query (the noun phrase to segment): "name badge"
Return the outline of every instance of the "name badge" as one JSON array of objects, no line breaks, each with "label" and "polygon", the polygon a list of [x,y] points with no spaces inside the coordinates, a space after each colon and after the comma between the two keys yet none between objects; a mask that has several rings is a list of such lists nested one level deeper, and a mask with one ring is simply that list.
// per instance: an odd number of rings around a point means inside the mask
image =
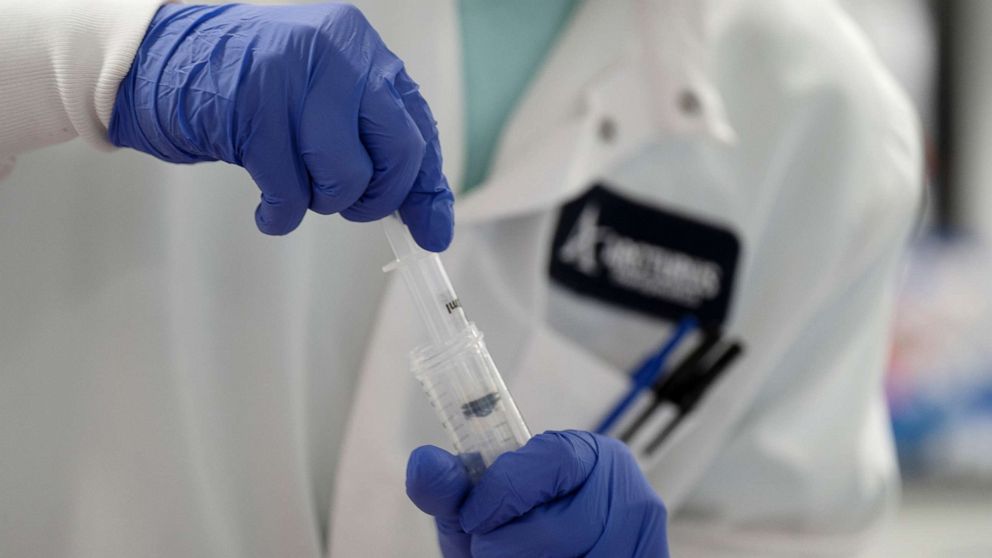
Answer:
[{"label": "name badge", "polygon": [[580,197],[562,206],[551,249],[550,276],[556,283],[575,292],[634,311],[668,320],[676,320],[691,313],[705,326],[723,324],[729,310],[740,246],[737,236],[726,228],[628,199],[601,185],[595,185]]}]

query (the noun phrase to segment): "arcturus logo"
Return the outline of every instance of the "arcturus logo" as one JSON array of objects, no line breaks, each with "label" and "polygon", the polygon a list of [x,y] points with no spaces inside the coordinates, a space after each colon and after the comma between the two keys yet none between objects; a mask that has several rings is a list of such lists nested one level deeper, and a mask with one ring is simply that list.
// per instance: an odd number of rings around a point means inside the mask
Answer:
[{"label": "arcturus logo", "polygon": [[601,275],[614,285],[652,297],[662,298],[685,305],[698,305],[720,295],[722,270],[716,263],[619,234],[610,227],[600,224],[600,209],[597,204],[591,203],[584,207],[557,254],[560,263],[570,265],[583,274],[593,277]]},{"label": "arcturus logo", "polygon": [[597,259],[597,251],[601,240],[599,222],[599,205],[588,205],[583,210],[563,246],[559,249],[558,256],[561,262],[571,264],[587,275],[595,275],[599,270],[599,265]]},{"label": "arcturus logo", "polygon": [[692,314],[702,323],[717,325],[723,323],[728,313],[740,247],[736,234],[732,230],[699,220],[688,214],[674,212],[619,195],[603,185],[594,185],[582,195],[562,205],[550,248],[548,274],[555,284],[576,293],[643,314],[666,320],[677,320]]}]

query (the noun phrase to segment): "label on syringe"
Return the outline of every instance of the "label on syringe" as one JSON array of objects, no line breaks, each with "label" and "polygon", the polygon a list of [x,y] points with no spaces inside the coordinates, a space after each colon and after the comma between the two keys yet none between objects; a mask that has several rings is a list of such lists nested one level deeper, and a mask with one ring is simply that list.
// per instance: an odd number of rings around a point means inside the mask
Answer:
[{"label": "label on syringe", "polygon": [[459,299],[455,297],[455,299],[449,301],[444,304],[445,308],[449,314],[453,313],[457,309],[461,307],[461,303]]}]

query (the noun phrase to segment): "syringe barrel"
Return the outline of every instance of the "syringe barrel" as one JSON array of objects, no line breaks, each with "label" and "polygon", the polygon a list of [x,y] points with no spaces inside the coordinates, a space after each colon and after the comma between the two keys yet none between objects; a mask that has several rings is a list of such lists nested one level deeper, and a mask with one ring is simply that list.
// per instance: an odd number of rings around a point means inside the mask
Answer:
[{"label": "syringe barrel", "polygon": [[396,270],[401,274],[426,329],[428,336],[432,343],[442,343],[468,327],[468,321],[438,255],[421,249],[414,242],[406,226],[396,217],[383,220],[387,237],[396,257],[395,261],[386,266],[385,270]]},{"label": "syringe barrel", "polygon": [[466,467],[474,483],[499,455],[520,448],[530,437],[529,431],[486,348],[481,332],[471,322],[464,330],[443,344],[432,344],[411,352],[411,370],[421,384],[445,430]]},{"label": "syringe barrel", "polygon": [[396,257],[384,270],[398,270],[406,284],[429,337],[429,344],[411,353],[411,369],[426,393],[436,413],[474,482],[500,454],[520,448],[531,436],[485,346],[481,332],[467,319],[438,255],[423,250],[416,245],[407,228],[399,219],[384,219],[387,237]]}]

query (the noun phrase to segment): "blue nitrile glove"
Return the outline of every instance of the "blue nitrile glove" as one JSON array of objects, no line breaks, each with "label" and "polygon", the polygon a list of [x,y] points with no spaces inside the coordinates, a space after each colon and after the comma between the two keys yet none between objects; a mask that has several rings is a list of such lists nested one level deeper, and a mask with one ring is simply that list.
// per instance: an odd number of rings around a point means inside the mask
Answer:
[{"label": "blue nitrile glove", "polygon": [[165,5],[152,20],[130,70],[119,88],[108,134],[114,145],[135,148],[167,161],[181,163],[220,160],[246,167],[262,192],[255,216],[259,230],[269,234],[285,234],[297,228],[308,208],[323,214],[339,213],[351,221],[377,220],[398,209],[420,246],[437,252],[448,247],[453,231],[452,194],[443,173],[437,127],[429,108],[398,58],[390,52],[357,8],[346,5],[256,6],[231,4],[215,6]]},{"label": "blue nitrile glove", "polygon": [[443,555],[448,558],[532,557],[667,557],[666,508],[644,477],[626,446],[614,439],[582,431],[546,432],[534,437],[521,449],[500,456],[473,488],[458,458],[437,447],[423,446],[413,451],[408,462],[406,487],[408,496],[423,511],[435,517]]}]

